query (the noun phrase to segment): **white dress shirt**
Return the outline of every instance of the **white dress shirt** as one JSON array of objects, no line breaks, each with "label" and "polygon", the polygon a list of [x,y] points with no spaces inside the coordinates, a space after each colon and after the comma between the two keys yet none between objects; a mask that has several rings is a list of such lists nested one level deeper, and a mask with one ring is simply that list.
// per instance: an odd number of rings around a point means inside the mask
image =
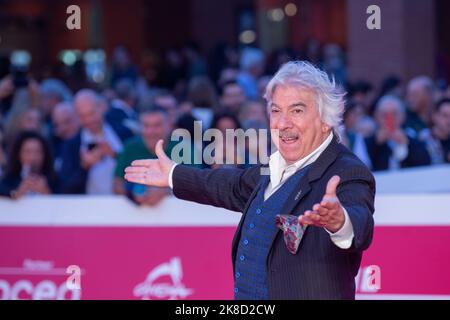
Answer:
[{"label": "white dress shirt", "polygon": [[[109,156],[104,156],[101,160],[96,163],[88,170],[88,174],[86,188],[86,194],[113,194],[113,174],[116,164],[116,160]],[[87,150],[90,143],[98,143],[99,141],[106,140],[113,150],[118,153],[122,150],[123,146],[121,141],[110,125],[104,123],[101,135],[95,135],[86,129],[81,129],[81,148]]]},{"label": "white dress shirt", "polygon": [[[264,193],[264,200],[268,199],[271,195],[283,185],[285,181],[299,170],[316,161],[322,153],[328,146],[331,142],[333,138],[333,133],[331,132],[330,134],[321,145],[305,157],[290,165],[289,166],[281,155],[279,151],[277,151],[271,155],[269,161],[270,181]],[[351,246],[354,235],[352,223],[345,208],[343,207],[345,217],[344,224],[336,233],[332,233],[325,229],[330,235],[331,239],[335,245],[343,249],[347,249]],[[170,188],[173,188],[173,180],[172,178],[174,169],[177,164],[174,164],[169,174],[169,184]]]}]

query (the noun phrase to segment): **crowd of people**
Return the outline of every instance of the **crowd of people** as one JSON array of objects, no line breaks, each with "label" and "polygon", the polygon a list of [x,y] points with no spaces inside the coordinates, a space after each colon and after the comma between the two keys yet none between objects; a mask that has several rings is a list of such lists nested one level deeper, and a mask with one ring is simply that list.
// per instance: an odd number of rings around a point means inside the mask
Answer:
[{"label": "crowd of people", "polygon": [[[420,75],[406,83],[396,76],[390,76],[381,84],[371,84],[364,80],[349,82],[347,78],[345,56],[340,47],[334,44],[321,45],[311,40],[300,53],[290,49],[280,50],[269,55],[254,47],[239,48],[231,45],[221,45],[207,58],[194,43],[179,49],[170,49],[160,58],[149,55],[139,67],[133,63],[126,48],[118,47],[114,50],[106,79],[100,84],[89,83],[82,76],[48,75],[40,80],[31,76],[20,82],[10,74],[0,79],[0,195],[16,199],[28,194],[118,194],[127,196],[139,205],[154,206],[171,193],[169,189],[154,188],[128,183],[123,179],[124,169],[135,159],[154,158],[156,141],[164,138],[166,151],[169,155],[178,142],[170,140],[171,133],[179,127],[194,135],[194,121],[201,121],[203,130],[214,127],[225,133],[226,129],[268,129],[269,123],[263,96],[268,81],[281,64],[290,60],[308,60],[325,70],[347,93],[344,119],[339,133],[342,141],[373,171],[389,170],[446,163],[450,163],[450,88],[424,75]],[[218,157],[224,157],[225,152],[216,152],[217,163],[186,161],[189,165],[214,168],[228,166]],[[245,168],[253,163],[249,160],[256,151],[247,149],[244,154],[236,154],[236,166]],[[76,70],[83,72],[83,68],[76,66]]]}]

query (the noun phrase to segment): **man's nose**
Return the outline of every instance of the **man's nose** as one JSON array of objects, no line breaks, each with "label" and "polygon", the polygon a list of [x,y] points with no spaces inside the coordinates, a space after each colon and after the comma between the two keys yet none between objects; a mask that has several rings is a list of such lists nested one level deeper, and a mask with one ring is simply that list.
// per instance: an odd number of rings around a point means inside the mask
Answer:
[{"label": "man's nose", "polygon": [[281,114],[279,117],[278,122],[278,127],[280,130],[292,127],[292,122],[289,116],[285,114]]}]

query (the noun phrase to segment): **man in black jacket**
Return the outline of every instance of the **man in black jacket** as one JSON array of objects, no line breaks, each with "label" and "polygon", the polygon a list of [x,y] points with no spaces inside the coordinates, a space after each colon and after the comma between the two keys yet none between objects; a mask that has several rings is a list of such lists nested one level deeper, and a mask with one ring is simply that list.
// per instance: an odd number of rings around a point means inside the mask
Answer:
[{"label": "man in black jacket", "polygon": [[104,119],[104,111],[95,92],[89,89],[82,89],[75,96],[74,102],[75,110],[80,122],[81,128],[79,132],[72,138],[65,142],[62,153],[62,161],[59,173],[61,182],[59,193],[76,194],[84,193],[91,194],[112,194],[113,182],[113,171],[115,167],[115,160],[116,156],[122,149],[122,142],[118,133]]},{"label": "man in black jacket", "polygon": [[[266,88],[272,138],[278,150],[270,156],[268,176],[260,165],[245,170],[235,169],[200,170],[177,165],[164,154],[161,140],[156,147],[157,160],[136,160],[125,171],[125,177],[128,181],[160,186],[171,186],[176,197],[187,200],[220,207],[243,213],[233,241],[232,253],[236,299],[355,299],[355,277],[360,266],[363,250],[368,248],[372,240],[375,184],[372,174],[360,160],[340,143],[335,130],[341,120],[343,109],[343,96],[325,73],[305,62],[291,62],[282,66]],[[276,223],[287,217],[294,218],[289,226]]]},{"label": "man in black jacket", "polygon": [[430,165],[431,160],[424,144],[420,141],[408,134],[408,130],[401,129],[405,119],[405,109],[401,100],[397,97],[388,95],[381,98],[376,107],[375,112],[375,117],[378,127],[375,134],[365,139],[366,146],[371,160],[373,171],[390,170],[412,167]]}]

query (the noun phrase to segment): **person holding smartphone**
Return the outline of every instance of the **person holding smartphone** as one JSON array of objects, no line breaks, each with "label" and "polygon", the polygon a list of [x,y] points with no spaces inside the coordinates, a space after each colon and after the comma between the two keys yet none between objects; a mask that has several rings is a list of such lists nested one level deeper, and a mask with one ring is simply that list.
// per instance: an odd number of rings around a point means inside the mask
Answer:
[{"label": "person holding smartphone", "polygon": [[113,194],[113,174],[116,163],[116,155],[121,151],[123,146],[119,136],[112,126],[107,123],[104,119],[104,115],[105,111],[95,91],[88,89],[82,89],[75,96],[74,103],[75,111],[80,123],[81,129],[77,135],[66,142],[62,152],[62,159],[61,168],[58,173],[61,178],[61,193],[76,194]]},{"label": "person holding smartphone", "polygon": [[386,170],[393,170],[401,168],[428,165],[431,163],[430,157],[423,143],[408,135],[402,128],[405,118],[405,108],[403,102],[397,97],[392,95],[388,95],[381,98],[376,106],[375,113],[375,118],[378,128],[373,136],[366,138],[366,144],[372,164],[373,171]]},{"label": "person holding smartphone", "polygon": [[19,134],[13,144],[9,154],[8,163],[3,179],[0,182],[0,195],[9,197],[14,199],[18,199],[24,196],[35,195],[48,195],[56,192],[57,186],[57,178],[53,168],[53,159],[48,142],[38,133],[33,131],[24,131]]}]

